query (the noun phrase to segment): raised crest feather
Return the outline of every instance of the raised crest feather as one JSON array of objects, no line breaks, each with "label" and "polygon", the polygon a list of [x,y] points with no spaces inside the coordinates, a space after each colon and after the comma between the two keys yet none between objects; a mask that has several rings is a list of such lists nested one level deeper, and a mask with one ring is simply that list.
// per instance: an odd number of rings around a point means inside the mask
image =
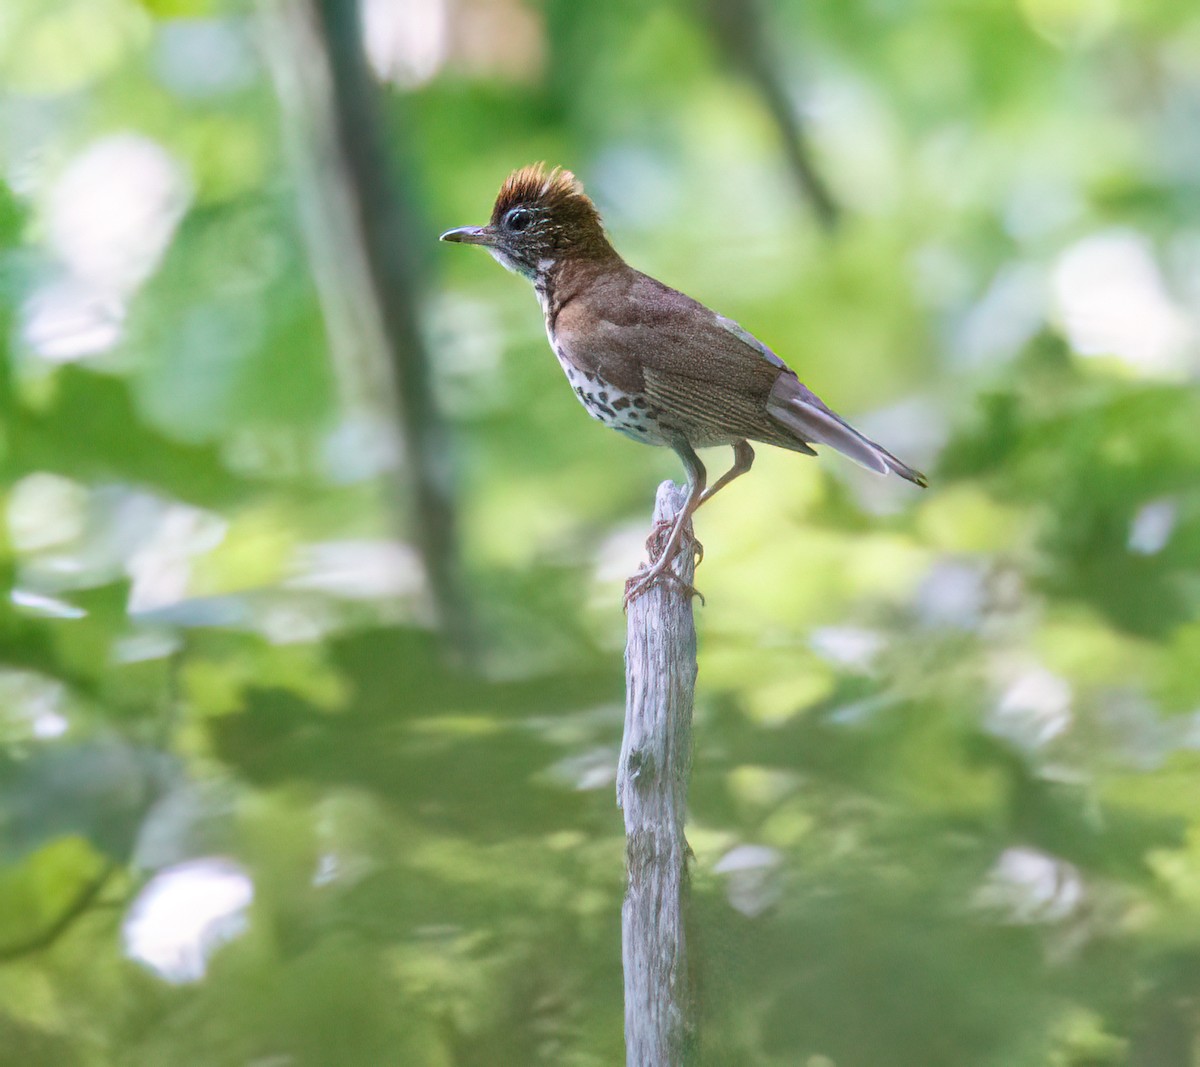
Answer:
[{"label": "raised crest feather", "polygon": [[514,171],[504,182],[497,197],[493,212],[493,222],[499,221],[508,210],[518,205],[537,205],[551,210],[569,205],[585,207],[595,215],[595,207],[584,191],[582,184],[571,171],[558,167],[547,169],[545,163],[536,163]]}]

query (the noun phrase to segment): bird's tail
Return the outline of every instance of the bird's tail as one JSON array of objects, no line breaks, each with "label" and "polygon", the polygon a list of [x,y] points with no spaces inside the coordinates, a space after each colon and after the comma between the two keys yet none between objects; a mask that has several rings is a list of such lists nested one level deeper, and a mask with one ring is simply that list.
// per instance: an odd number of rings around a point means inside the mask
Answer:
[{"label": "bird's tail", "polygon": [[828,445],[868,469],[883,475],[893,473],[921,487],[928,487],[928,482],[923,474],[907,465],[878,444],[861,434],[830,409],[806,387],[789,376],[781,376],[768,401],[767,410],[772,417],[805,442]]}]

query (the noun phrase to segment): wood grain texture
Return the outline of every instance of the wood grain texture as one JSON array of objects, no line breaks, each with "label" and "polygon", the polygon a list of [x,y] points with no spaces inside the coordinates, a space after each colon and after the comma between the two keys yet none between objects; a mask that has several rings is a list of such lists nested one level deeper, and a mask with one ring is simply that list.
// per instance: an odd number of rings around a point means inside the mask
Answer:
[{"label": "wood grain texture", "polygon": [[[622,914],[627,1067],[675,1067],[686,1062],[695,1043],[694,994],[688,964],[686,930],[689,849],[684,830],[692,751],[692,717],[696,672],[696,637],[691,596],[679,584],[659,582],[631,603],[628,610],[626,660],[627,701],[624,733],[617,778],[617,801],[623,811],[626,831],[628,884]],[[650,563],[686,500],[686,489],[665,481],[657,492]],[[687,587],[693,582],[695,541],[690,524],[672,569]]]}]

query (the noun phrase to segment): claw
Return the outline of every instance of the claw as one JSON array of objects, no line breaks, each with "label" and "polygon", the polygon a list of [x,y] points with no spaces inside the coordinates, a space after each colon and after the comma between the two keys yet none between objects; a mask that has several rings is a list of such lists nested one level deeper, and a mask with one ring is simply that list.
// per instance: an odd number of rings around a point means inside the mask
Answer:
[{"label": "claw", "polygon": [[665,538],[669,536],[674,524],[672,519],[660,519],[655,522],[645,543],[646,549],[652,559],[661,555]]},{"label": "claw", "polygon": [[670,566],[678,553],[687,552],[694,565],[703,558],[703,547],[694,537],[690,520],[704,487],[705,475],[702,465],[689,446],[681,444],[676,446],[688,472],[688,495],[680,512],[670,519],[662,518],[655,521],[646,543],[650,563],[626,582],[624,594],[624,606],[627,613],[630,604],[649,589],[659,579],[675,584],[687,597],[699,596],[703,605],[704,599],[692,585],[680,578]]},{"label": "claw", "polygon": [[684,596],[700,598],[702,606],[706,603],[703,595],[691,584],[684,581],[669,566],[670,560],[660,559],[657,563],[640,571],[626,581],[624,595],[624,608],[627,613],[631,603],[650,589],[656,581],[663,581],[677,586]]}]

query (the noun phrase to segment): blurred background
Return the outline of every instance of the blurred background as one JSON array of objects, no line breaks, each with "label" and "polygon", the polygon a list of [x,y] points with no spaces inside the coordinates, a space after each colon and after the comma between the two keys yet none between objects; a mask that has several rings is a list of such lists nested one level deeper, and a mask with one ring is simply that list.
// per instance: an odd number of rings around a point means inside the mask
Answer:
[{"label": "blurred background", "polygon": [[446,227],[482,223],[507,172],[537,159],[577,170],[629,261],[744,323],[837,409],[931,477],[928,492],[866,474],[829,452],[816,461],[763,447],[754,471],[698,515],[704,559],[690,840],[695,852],[691,945],[700,988],[703,1064],[1195,1067],[1200,1049],[1200,12],[1176,0],[674,0],[277,0],[7,0],[0,12],[0,507],[0,1064],[42,1065],[605,1065],[623,1060],[619,922],[624,842],[612,791],[623,706],[621,583],[639,562],[656,483],[681,474],[676,458],[597,427],[568,394],[530,289],[479,252],[435,242]]}]

